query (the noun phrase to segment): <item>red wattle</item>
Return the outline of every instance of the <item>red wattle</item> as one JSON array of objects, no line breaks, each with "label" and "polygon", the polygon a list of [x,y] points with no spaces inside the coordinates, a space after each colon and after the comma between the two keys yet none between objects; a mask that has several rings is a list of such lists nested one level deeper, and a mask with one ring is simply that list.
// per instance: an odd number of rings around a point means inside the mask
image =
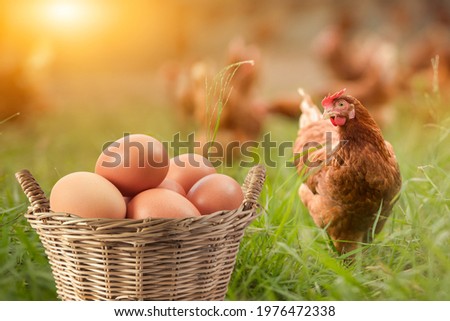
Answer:
[{"label": "red wattle", "polygon": [[347,120],[345,117],[340,116],[337,116],[330,118],[330,120],[334,126],[341,126],[345,125],[345,124]]}]

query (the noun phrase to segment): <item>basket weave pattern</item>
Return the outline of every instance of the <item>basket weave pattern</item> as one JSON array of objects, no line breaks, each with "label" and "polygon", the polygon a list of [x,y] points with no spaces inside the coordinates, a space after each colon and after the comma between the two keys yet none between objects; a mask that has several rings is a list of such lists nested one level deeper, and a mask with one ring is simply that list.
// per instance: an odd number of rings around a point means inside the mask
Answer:
[{"label": "basket weave pattern", "polygon": [[244,234],[245,229],[259,214],[258,198],[265,178],[265,168],[259,164],[250,170],[242,187],[244,192],[244,201],[238,209],[230,211],[222,211],[200,217],[180,219],[87,219],[65,213],[55,213],[50,210],[48,201],[39,185],[28,170],[19,171],[16,176],[31,204],[25,216],[39,236],[49,260],[59,296],[63,300],[223,300],[226,294],[228,285],[234,266],[240,242]]}]

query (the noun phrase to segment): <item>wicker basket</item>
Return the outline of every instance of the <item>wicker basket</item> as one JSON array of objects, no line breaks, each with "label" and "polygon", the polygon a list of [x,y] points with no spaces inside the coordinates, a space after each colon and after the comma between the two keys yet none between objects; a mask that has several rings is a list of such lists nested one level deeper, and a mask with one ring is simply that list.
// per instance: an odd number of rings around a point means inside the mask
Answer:
[{"label": "wicker basket", "polygon": [[195,218],[177,219],[86,219],[70,214],[52,212],[49,208],[49,202],[41,188],[28,170],[17,172],[16,177],[29,200],[31,204],[25,216],[30,224],[37,232],[44,247],[50,263],[55,281],[59,298],[63,300],[224,300],[241,240],[245,229],[259,214],[258,198],[265,179],[265,169],[261,164],[250,169],[242,187],[245,195],[243,204],[236,210],[216,212],[212,214]]}]

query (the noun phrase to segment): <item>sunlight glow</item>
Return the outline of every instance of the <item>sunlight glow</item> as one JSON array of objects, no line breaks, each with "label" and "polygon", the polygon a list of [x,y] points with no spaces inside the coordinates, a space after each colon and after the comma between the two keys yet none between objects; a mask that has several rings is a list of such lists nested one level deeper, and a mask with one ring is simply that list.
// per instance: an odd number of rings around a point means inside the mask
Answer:
[{"label": "sunlight glow", "polygon": [[58,2],[49,7],[49,16],[56,20],[63,21],[75,21],[79,19],[82,15],[82,11],[80,7],[76,3],[64,2],[65,3]]},{"label": "sunlight glow", "polygon": [[90,18],[91,13],[89,9],[91,9],[87,4],[87,2],[72,0],[54,1],[48,3],[46,7],[46,19],[50,23],[56,26],[63,27],[76,27],[80,26]]}]

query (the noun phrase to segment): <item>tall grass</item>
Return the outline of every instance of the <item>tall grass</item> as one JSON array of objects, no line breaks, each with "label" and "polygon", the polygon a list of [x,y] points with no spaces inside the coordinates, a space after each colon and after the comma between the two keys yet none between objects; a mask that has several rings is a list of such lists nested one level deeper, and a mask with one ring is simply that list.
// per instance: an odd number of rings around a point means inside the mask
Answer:
[{"label": "tall grass", "polygon": [[216,74],[213,78],[209,80],[208,77],[205,77],[205,92],[206,90],[205,100],[206,128],[200,128],[206,131],[206,138],[208,143],[207,152],[209,152],[217,138],[217,134],[220,128],[220,123],[223,110],[226,106],[233,89],[232,82],[233,78],[240,67],[245,64],[255,65],[253,60],[245,60],[247,61],[236,62],[225,67]]},{"label": "tall grass", "polygon": [[[394,105],[399,114],[394,124],[384,130],[385,136],[394,146],[400,164],[403,180],[401,197],[381,234],[377,236],[372,244],[363,246],[353,265],[348,265],[333,251],[326,233],[315,226],[307,211],[300,202],[297,192],[300,183],[294,169],[284,166],[291,156],[271,155],[278,165],[268,168],[267,180],[261,196],[262,213],[249,227],[243,240],[229,287],[227,299],[236,300],[450,300],[450,160],[450,118],[442,103],[430,96],[421,95],[420,100],[400,99]],[[165,107],[127,106],[112,110],[77,107],[48,114],[38,122],[19,125],[4,123],[0,129],[2,165],[0,171],[0,300],[47,300],[56,299],[55,287],[45,254],[37,236],[23,217],[28,203],[14,178],[14,173],[23,168],[30,168],[47,194],[59,177],[75,170],[92,170],[103,143],[116,139],[127,132],[148,133],[162,140],[169,140],[177,129]],[[272,116],[265,128],[277,142],[294,141],[298,122]],[[247,169],[222,168],[242,182]]]}]

